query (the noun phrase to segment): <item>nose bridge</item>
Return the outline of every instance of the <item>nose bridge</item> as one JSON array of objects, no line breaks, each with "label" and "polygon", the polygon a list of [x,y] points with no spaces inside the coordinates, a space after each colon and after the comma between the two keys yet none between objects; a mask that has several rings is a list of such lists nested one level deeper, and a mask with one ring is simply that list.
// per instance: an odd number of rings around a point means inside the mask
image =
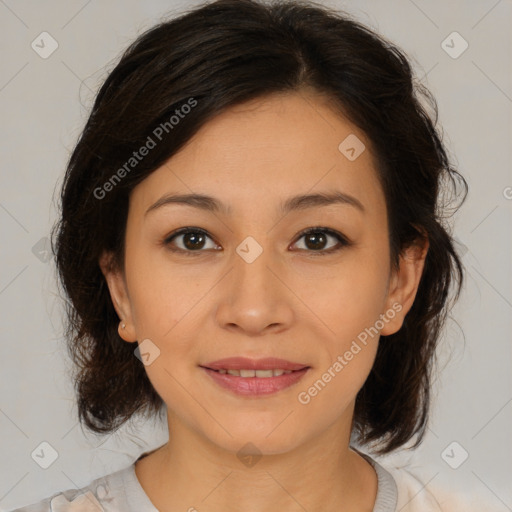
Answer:
[{"label": "nose bridge", "polygon": [[268,243],[268,240],[262,241],[260,236],[261,245],[253,236],[248,236],[238,245],[235,251],[238,258],[235,258],[235,270],[239,277],[245,280],[253,281],[257,284],[260,280],[264,281],[268,279],[270,273],[267,266],[272,265],[272,254],[273,252]]},{"label": "nose bridge", "polygon": [[265,240],[257,241],[255,237],[248,236],[236,247],[233,256],[233,265],[228,292],[223,295],[217,313],[219,322],[225,326],[235,324],[243,330],[255,334],[263,330],[269,325],[286,324],[291,321],[291,310],[283,286],[274,274],[279,265],[273,256],[275,252],[269,247],[265,247]]}]

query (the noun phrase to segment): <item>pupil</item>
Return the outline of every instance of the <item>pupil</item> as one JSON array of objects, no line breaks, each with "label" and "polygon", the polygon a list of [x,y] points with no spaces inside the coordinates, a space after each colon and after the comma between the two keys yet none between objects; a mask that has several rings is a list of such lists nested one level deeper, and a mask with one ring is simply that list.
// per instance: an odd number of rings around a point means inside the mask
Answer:
[{"label": "pupil", "polygon": [[202,233],[192,232],[190,232],[184,235],[184,245],[189,249],[195,249],[200,248],[203,246],[201,245],[197,245],[198,240],[203,242],[204,245],[204,237]]},{"label": "pupil", "polygon": [[[306,236],[306,244],[308,248],[315,249],[321,248],[321,247],[325,242],[325,235],[321,233],[317,232],[316,233],[312,233]],[[312,245],[308,242],[313,241]]]}]

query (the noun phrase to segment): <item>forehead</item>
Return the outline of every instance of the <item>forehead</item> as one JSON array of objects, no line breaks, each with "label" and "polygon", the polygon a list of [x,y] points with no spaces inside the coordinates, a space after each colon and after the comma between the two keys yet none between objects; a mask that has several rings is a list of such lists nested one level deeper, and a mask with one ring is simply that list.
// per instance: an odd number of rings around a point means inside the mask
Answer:
[{"label": "forehead", "polygon": [[281,204],[284,198],[298,194],[336,190],[356,197],[361,202],[378,207],[383,200],[370,142],[364,133],[339,113],[330,108],[324,98],[302,93],[276,94],[231,107],[203,125],[181,150],[135,188],[133,192],[134,202],[146,207],[167,192],[198,193],[215,196],[231,206],[230,210],[269,203],[274,199]]}]

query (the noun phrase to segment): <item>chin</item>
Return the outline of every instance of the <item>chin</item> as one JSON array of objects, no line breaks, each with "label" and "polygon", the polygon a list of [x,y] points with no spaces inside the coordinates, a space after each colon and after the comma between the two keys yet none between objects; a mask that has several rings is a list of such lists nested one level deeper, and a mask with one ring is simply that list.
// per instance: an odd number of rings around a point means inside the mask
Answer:
[{"label": "chin", "polygon": [[215,435],[208,436],[211,442],[220,448],[233,453],[241,460],[246,456],[259,457],[263,455],[277,455],[286,453],[292,451],[305,441],[304,432],[296,433],[286,429],[283,424],[279,426],[279,421],[270,428],[235,428],[225,424],[224,426],[231,436],[223,430],[217,431]]}]

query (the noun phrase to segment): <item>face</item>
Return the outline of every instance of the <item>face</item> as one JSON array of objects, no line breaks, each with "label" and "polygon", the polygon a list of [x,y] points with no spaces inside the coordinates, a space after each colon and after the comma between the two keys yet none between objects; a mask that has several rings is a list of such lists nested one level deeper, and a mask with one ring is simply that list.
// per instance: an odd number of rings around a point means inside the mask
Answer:
[{"label": "face", "polygon": [[[126,341],[142,343],[141,352],[149,353],[146,373],[167,406],[169,419],[234,453],[249,441],[263,453],[283,453],[333,428],[348,433],[350,428],[356,396],[370,372],[376,353],[380,335],[397,332],[414,299],[424,259],[402,257],[399,271],[391,271],[385,197],[377,176],[371,145],[365,134],[334,111],[319,97],[300,94],[274,95],[232,108],[203,126],[190,143],[131,191],[127,223],[124,273],[106,270],[106,255],[101,262],[117,312],[126,326],[118,332]],[[233,376],[209,370],[215,361],[230,357],[279,358],[296,364],[301,370],[269,378],[260,373],[253,377]],[[170,197],[196,193],[213,199],[181,203]],[[317,194],[321,196],[291,200],[295,197]],[[274,363],[275,369],[283,369],[284,363]],[[338,200],[325,201],[328,195]],[[248,362],[240,368],[252,368]]]}]

